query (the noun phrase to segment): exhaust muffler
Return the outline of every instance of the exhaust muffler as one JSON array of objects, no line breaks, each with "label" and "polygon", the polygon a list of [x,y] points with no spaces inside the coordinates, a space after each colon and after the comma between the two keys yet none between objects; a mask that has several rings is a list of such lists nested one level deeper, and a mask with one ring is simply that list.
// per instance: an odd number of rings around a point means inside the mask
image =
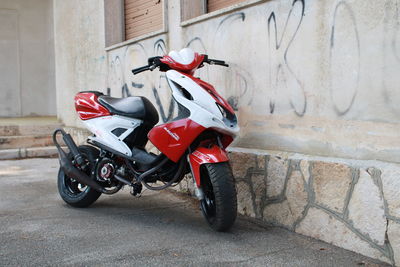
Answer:
[{"label": "exhaust muffler", "polygon": [[80,166],[84,163],[84,159],[80,153],[77,146],[70,135],[66,133],[63,129],[57,129],[53,134],[53,142],[56,147],[58,151],[60,165],[63,170],[67,176],[78,181],[79,182],[90,187],[99,192],[104,193],[108,193],[108,191],[96,182],[83,172],[74,166],[70,160],[68,159],[67,155],[56,140],[56,137],[59,132],[63,135],[63,139],[67,147],[68,147],[72,154],[75,162]]}]

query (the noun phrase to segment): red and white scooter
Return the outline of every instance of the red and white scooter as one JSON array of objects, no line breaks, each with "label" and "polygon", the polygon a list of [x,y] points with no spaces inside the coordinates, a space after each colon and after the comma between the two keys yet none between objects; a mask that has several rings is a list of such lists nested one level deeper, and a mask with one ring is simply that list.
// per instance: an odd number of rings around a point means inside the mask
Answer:
[{"label": "red and white scooter", "polygon": [[[58,187],[60,195],[65,202],[76,207],[87,207],[99,198],[101,194],[115,194],[125,185],[131,186],[131,194],[140,195],[143,185],[150,190],[160,190],[178,184],[190,171],[194,179],[196,195],[200,201],[202,213],[211,227],[219,232],[229,229],[235,221],[237,212],[237,201],[235,184],[226,150],[239,131],[237,120],[233,109],[223,97],[209,84],[193,76],[194,72],[205,64],[228,66],[224,61],[211,59],[206,55],[201,55],[186,47],[179,52],[173,51],[162,57],[152,57],[148,59],[148,65],[132,70],[135,75],[141,72],[158,68],[161,72],[166,72],[166,77],[179,111],[177,117],[166,123],[155,126],[159,120],[157,111],[148,99],[137,96],[122,98],[114,98],[95,91],[87,91],[78,93],[75,98],[75,106],[80,118],[93,134],[87,141],[90,145],[77,146],[68,133],[61,129],[57,129],[52,137],[58,149],[60,158],[60,168],[58,176]],[[68,154],[61,148],[56,138],[58,133],[62,134],[65,143],[69,150]],[[145,147],[148,140],[161,152],[157,155],[146,151]]]}]

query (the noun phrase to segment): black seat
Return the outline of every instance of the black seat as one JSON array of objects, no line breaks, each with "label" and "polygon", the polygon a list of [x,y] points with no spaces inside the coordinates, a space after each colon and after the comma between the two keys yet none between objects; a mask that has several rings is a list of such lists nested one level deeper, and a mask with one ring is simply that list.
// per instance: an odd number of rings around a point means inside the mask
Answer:
[{"label": "black seat", "polygon": [[154,125],[159,122],[159,118],[158,113],[156,109],[153,105],[147,98],[139,96],[135,96],[123,98],[116,98],[104,95],[103,95],[98,98],[100,103],[104,106],[113,114],[134,118],[140,119],[149,124]]}]

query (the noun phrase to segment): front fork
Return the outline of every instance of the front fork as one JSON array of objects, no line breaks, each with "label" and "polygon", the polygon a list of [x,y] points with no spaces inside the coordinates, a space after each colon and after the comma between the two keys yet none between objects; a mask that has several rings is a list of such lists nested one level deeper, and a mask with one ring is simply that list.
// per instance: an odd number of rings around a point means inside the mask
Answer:
[{"label": "front fork", "polygon": [[224,162],[230,161],[225,150],[222,146],[214,145],[210,147],[199,147],[194,151],[188,155],[188,161],[190,165],[192,174],[194,180],[195,188],[195,194],[198,199],[202,200],[204,197],[204,193],[201,187],[201,173],[200,171],[201,165],[206,164]]}]

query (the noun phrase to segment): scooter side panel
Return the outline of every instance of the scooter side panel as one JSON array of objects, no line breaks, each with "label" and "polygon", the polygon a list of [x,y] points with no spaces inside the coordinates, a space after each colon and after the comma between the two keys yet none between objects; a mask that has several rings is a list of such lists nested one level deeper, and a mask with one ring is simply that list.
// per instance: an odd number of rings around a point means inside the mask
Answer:
[{"label": "scooter side panel", "polygon": [[153,145],[170,159],[175,162],[179,160],[186,150],[191,144],[205,129],[204,127],[200,125],[188,118],[179,120],[160,125],[155,127],[149,132],[148,137]]},{"label": "scooter side panel", "polygon": [[[132,155],[131,149],[125,144],[124,139],[134,131],[138,127],[142,124],[142,120],[114,115],[112,116],[107,116],[90,119],[83,121],[84,125],[96,136],[90,136],[89,139],[96,141],[109,147],[115,150],[128,156]],[[118,128],[125,129],[125,132],[118,136],[113,133],[113,129],[114,130]]]}]

